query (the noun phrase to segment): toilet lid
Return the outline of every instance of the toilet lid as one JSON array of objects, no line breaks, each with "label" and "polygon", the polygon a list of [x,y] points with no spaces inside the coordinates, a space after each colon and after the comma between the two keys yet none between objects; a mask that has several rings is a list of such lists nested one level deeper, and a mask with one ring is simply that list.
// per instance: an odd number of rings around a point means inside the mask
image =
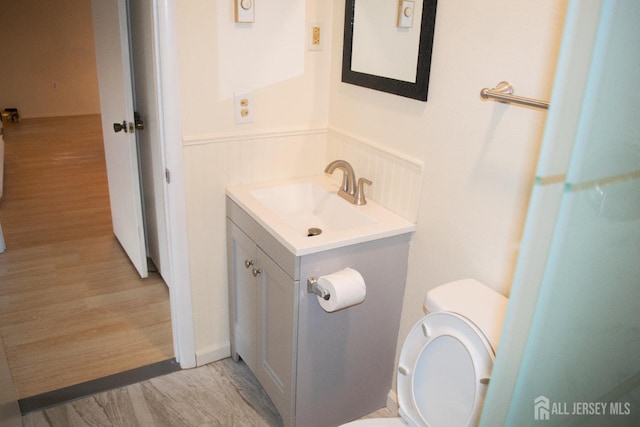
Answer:
[{"label": "toilet lid", "polygon": [[490,344],[484,334],[470,320],[459,314],[450,312],[436,312],[428,315],[420,320],[412,329],[406,339],[400,354],[398,380],[398,397],[401,414],[407,423],[417,426],[441,427],[474,426],[478,423],[494,358],[494,354]]}]

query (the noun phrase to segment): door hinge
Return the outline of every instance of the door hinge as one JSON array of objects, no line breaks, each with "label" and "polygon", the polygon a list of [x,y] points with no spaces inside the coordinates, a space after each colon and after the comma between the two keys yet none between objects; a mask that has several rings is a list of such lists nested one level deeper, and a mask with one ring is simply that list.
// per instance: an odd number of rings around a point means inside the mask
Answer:
[{"label": "door hinge", "polygon": [[145,126],[144,127],[144,122],[138,112],[134,112],[134,117],[135,129],[140,130],[144,130]]},{"label": "door hinge", "polygon": [[167,183],[170,183],[171,180],[170,171],[167,167],[165,170],[165,179]]}]

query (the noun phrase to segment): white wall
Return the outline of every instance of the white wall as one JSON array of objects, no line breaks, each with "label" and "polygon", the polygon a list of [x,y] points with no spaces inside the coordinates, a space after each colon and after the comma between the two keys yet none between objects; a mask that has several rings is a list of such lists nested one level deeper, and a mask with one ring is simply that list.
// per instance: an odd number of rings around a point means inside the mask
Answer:
[{"label": "white wall", "polygon": [[[181,87],[193,301],[198,364],[228,355],[228,323],[224,228],[224,188],[229,185],[321,173],[325,163],[338,153],[354,163],[357,175],[367,175],[362,158],[391,155],[408,161],[390,162],[409,178],[411,185],[378,177],[373,197],[417,218],[418,228],[412,242],[399,345],[413,323],[423,315],[422,302],[427,291],[443,282],[472,276],[508,295],[546,113],[541,111],[480,100],[479,91],[508,78],[520,95],[544,99],[549,97],[566,1],[551,0],[533,1],[487,0],[481,3],[458,0],[439,1],[428,103],[420,102],[340,82],[344,1],[307,0],[294,8],[285,0],[257,3],[255,24],[233,24],[232,2],[197,0],[178,3]],[[246,90],[253,94],[255,120],[252,124],[235,125],[231,94]],[[306,51],[304,40],[308,26],[297,25],[301,21],[324,23],[325,47],[321,52]],[[279,45],[285,44],[291,54],[283,55]],[[397,196],[411,192],[410,198]],[[237,77],[229,73],[237,68]]]},{"label": "white wall", "polygon": [[[424,314],[423,303],[427,291],[442,283],[468,277],[475,277],[508,296],[546,115],[544,111],[483,101],[478,96],[482,87],[492,87],[502,80],[511,80],[518,95],[549,100],[566,1],[550,0],[535,2],[504,0],[489,0],[482,2],[448,0],[438,2],[428,102],[424,103],[340,82],[341,48],[337,35],[342,34],[343,9],[336,6],[334,17],[334,45],[331,86],[330,125],[407,154],[425,162],[416,233],[412,242],[398,351],[410,327]],[[396,188],[391,191],[402,192],[404,188]]]},{"label": "white wall", "polygon": [[[196,0],[178,3],[178,21],[182,110],[191,275],[198,365],[229,356],[229,334],[226,272],[225,209],[224,189],[229,185],[321,174],[325,164],[329,93],[330,37],[327,37],[328,49],[316,53],[306,49],[307,22],[331,22],[331,5],[320,1],[292,2],[285,0],[259,2],[256,6],[256,21],[252,24],[235,24],[233,20],[232,1],[218,2]],[[234,122],[233,97],[234,91],[249,91],[252,95],[254,122],[239,125]]]}]

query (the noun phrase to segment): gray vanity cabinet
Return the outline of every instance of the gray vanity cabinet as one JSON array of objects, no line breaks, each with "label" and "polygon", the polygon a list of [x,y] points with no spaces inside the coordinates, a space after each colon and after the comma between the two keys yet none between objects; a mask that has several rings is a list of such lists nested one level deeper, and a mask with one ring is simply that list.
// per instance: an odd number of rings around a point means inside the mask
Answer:
[{"label": "gray vanity cabinet", "polygon": [[228,226],[229,265],[228,274],[234,285],[230,299],[232,317],[233,351],[234,358],[237,362],[237,354],[241,355],[247,366],[255,373],[257,366],[257,343],[258,335],[257,330],[258,326],[257,321],[257,283],[256,278],[253,274],[253,268],[255,268],[257,252],[257,246],[249,237],[229,221]]},{"label": "gray vanity cabinet", "polygon": [[295,364],[293,360],[295,345],[297,318],[297,283],[288,275],[244,233],[230,221],[228,221],[228,236],[230,280],[233,284],[230,291],[232,346],[232,357],[237,361],[240,356],[254,374],[284,418],[294,411],[292,395],[292,380],[294,376]]},{"label": "gray vanity cabinet", "polygon": [[294,359],[297,348],[297,308],[298,282],[291,278],[269,257],[262,250],[258,249],[257,254],[257,264],[261,270],[258,276],[257,302],[258,312],[258,337],[257,341],[258,355],[258,365],[255,373],[257,378],[280,412],[283,418],[292,418],[294,413],[293,382],[296,366]]},{"label": "gray vanity cabinet", "polygon": [[[385,406],[392,383],[399,324],[407,269],[410,233],[403,234],[304,255],[296,256],[232,200],[227,199],[227,233],[231,338],[231,353],[234,360],[243,359],[266,391],[282,417],[284,426],[323,427],[342,424]],[[362,274],[367,290],[365,302],[330,314],[322,309],[315,295],[307,292],[307,279],[332,273],[350,266]]]}]

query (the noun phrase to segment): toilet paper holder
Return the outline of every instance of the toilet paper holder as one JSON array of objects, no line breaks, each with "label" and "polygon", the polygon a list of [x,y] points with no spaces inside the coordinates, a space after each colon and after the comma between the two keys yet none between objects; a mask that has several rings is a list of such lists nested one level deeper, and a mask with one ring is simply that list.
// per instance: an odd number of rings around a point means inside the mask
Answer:
[{"label": "toilet paper holder", "polygon": [[329,300],[331,296],[329,291],[322,287],[318,285],[316,277],[309,277],[307,281],[307,292],[312,293],[324,299],[325,300]]}]

